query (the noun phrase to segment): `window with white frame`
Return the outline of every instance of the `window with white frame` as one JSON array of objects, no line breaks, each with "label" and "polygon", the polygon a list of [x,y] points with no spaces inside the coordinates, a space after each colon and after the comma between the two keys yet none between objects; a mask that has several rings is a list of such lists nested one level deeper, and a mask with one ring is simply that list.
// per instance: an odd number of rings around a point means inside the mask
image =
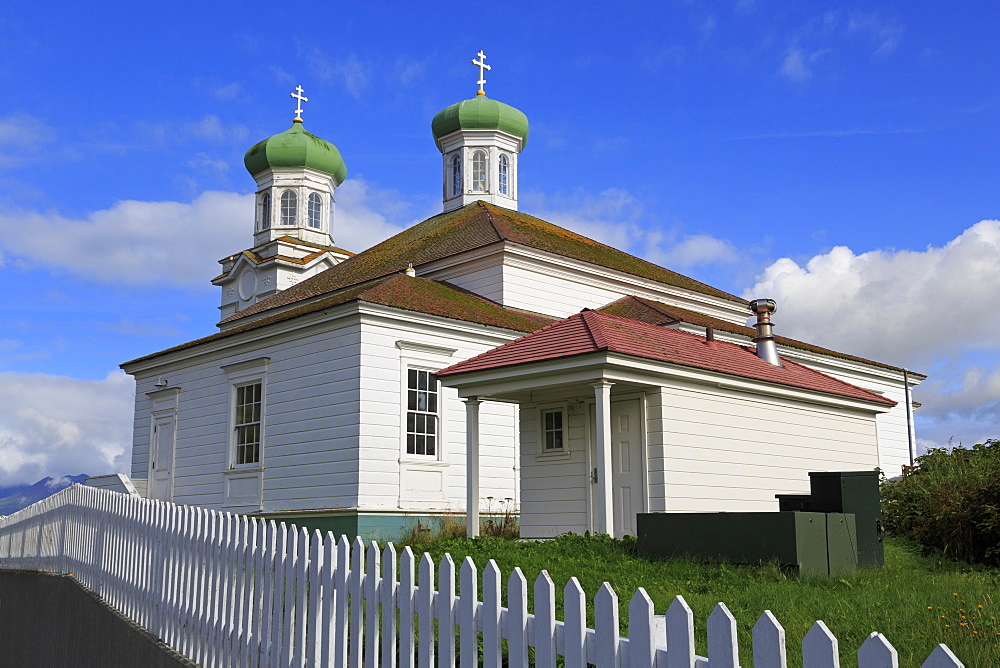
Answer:
[{"label": "window with white frame", "polygon": [[282,193],[280,200],[280,224],[283,226],[291,226],[296,224],[297,212],[297,196],[295,191],[287,190]]},{"label": "window with white frame", "polygon": [[506,154],[500,154],[498,169],[499,189],[500,194],[507,195],[509,194],[508,176],[509,170],[509,162]]},{"label": "window with white frame", "polygon": [[543,452],[550,452],[563,451],[565,448],[565,415],[563,409],[549,409],[541,411],[542,440]]},{"label": "window with white frame", "polygon": [[235,386],[234,422],[234,443],[233,464],[236,466],[259,463],[262,440],[261,422],[262,406],[262,382],[255,382],[241,385]]},{"label": "window with white frame", "polygon": [[461,194],[462,187],[461,184],[461,160],[460,155],[457,153],[453,155],[451,162],[451,196],[457,196]]},{"label": "window with white frame", "polygon": [[406,446],[407,455],[437,456],[438,434],[438,381],[431,371],[414,368],[407,368],[407,379]]},{"label": "window with white frame", "polygon": [[269,229],[271,224],[271,198],[269,193],[264,193],[261,199],[261,212],[260,229],[263,230]]},{"label": "window with white frame", "polygon": [[475,192],[486,192],[488,181],[488,159],[486,150],[479,150],[473,151],[472,160],[472,190]]},{"label": "window with white frame", "polygon": [[319,229],[321,226],[321,221],[322,201],[321,196],[317,193],[310,193],[308,199],[308,227]]}]

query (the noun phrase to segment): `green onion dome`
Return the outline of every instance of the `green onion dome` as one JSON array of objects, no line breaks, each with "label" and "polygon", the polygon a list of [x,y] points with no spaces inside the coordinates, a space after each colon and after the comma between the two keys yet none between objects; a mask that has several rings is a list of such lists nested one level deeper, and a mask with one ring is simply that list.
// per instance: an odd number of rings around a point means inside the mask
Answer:
[{"label": "green onion dome", "polygon": [[347,168],[338,149],[332,144],[306,131],[300,121],[295,121],[291,128],[256,144],[247,151],[244,158],[245,165],[250,174],[254,176],[270,168],[308,168],[325,173],[333,177],[337,187],[346,179]]},{"label": "green onion dome", "polygon": [[503,131],[521,138],[523,147],[527,142],[529,126],[526,115],[518,109],[480,94],[473,98],[459,102],[448,107],[436,114],[432,122],[432,130],[436,141],[459,129],[494,129]]}]

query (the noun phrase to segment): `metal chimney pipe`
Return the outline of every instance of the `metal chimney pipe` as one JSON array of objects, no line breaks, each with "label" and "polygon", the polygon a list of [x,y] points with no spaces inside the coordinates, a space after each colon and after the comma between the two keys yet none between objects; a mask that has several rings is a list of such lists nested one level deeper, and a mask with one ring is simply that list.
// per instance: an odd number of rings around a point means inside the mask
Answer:
[{"label": "metal chimney pipe", "polygon": [[762,359],[775,366],[783,366],[775,344],[772,329],[773,325],[770,316],[776,312],[776,302],[771,299],[759,299],[749,302],[749,310],[758,317],[755,326],[758,334],[752,339],[756,346],[757,355]]}]

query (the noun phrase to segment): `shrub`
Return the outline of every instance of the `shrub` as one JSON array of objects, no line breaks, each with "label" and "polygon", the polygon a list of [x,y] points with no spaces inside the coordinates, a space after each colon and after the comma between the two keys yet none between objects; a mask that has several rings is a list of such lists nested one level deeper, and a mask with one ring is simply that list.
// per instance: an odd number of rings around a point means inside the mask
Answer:
[{"label": "shrub", "polygon": [[918,458],[915,467],[907,470],[901,479],[884,482],[882,486],[882,510],[884,527],[892,534],[909,538],[926,549],[938,551],[953,559],[995,566],[1000,565],[1000,441],[992,439],[969,448],[937,448]]}]

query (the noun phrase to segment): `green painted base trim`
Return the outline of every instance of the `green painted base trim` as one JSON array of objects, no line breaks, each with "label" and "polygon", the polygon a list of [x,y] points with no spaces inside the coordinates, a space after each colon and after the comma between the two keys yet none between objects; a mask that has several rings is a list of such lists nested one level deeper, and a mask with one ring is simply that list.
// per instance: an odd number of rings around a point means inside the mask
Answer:
[{"label": "green painted base trim", "polygon": [[[418,521],[427,526],[436,527],[441,518],[450,515],[442,514],[381,513],[370,513],[363,511],[318,511],[314,513],[264,513],[256,517],[308,529],[310,533],[316,530],[333,533],[337,537],[346,536],[350,539],[360,536],[366,543],[373,540],[380,544],[398,541],[413,529]],[[449,516],[465,518],[464,513]]]}]

